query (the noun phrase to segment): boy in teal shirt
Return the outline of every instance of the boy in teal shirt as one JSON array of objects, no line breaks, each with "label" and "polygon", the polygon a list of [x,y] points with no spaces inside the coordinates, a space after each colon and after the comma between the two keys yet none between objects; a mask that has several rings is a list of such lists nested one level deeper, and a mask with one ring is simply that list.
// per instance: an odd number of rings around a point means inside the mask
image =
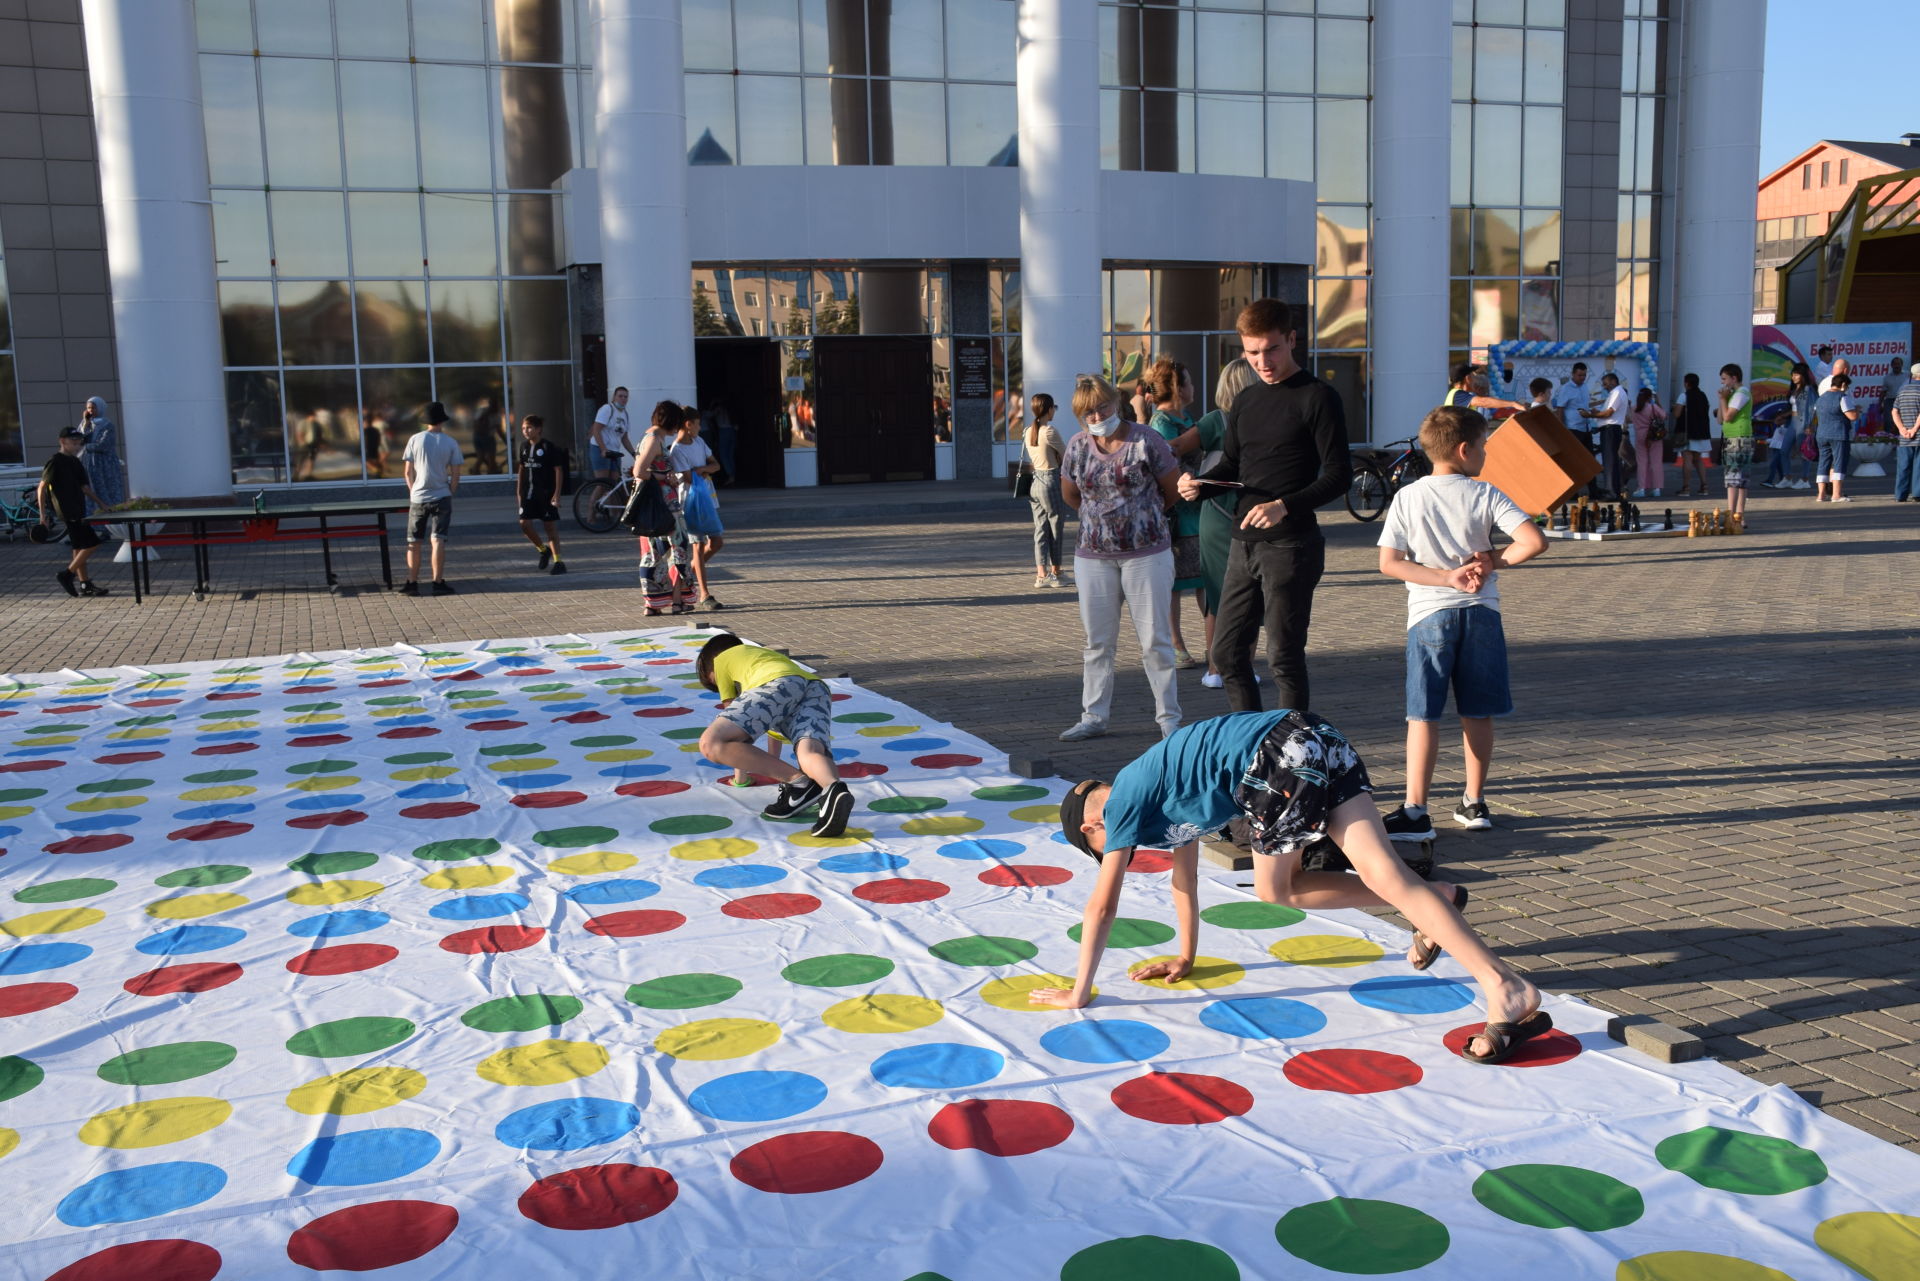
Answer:
[{"label": "boy in teal shirt", "polygon": [[[777,651],[744,644],[737,636],[723,632],[705,643],[695,663],[701,684],[720,695],[720,712],[701,737],[699,747],[705,758],[743,773],[786,779],[762,817],[784,820],[818,802],[820,812],[811,830],[814,837],[842,836],[854,806],[850,790],[839,778],[830,750],[831,695],[824,681]],[[798,769],[754,745],[759,738],[775,730],[794,745]]]}]

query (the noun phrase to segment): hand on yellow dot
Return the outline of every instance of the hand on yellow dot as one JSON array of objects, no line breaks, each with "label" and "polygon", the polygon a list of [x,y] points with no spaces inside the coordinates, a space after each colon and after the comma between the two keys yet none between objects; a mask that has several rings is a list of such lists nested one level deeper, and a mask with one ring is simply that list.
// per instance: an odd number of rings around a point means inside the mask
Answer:
[{"label": "hand on yellow dot", "polygon": [[1039,988],[1028,993],[1028,1004],[1038,1008],[1077,1009],[1091,1003],[1091,997],[1081,999],[1071,988]]},{"label": "hand on yellow dot", "polygon": [[1134,981],[1143,983],[1160,980],[1172,983],[1186,978],[1193,969],[1193,961],[1177,957],[1145,963],[1129,971],[1129,975]]}]

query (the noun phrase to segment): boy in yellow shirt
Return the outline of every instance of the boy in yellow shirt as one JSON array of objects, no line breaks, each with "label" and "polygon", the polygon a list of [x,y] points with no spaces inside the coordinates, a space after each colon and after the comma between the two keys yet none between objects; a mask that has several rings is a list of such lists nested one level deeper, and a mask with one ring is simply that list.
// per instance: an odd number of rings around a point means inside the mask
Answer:
[{"label": "boy in yellow shirt", "polygon": [[[762,813],[765,818],[785,819],[817,803],[820,811],[811,831],[814,836],[837,837],[843,834],[854,805],[850,789],[840,780],[830,752],[831,695],[826,683],[779,652],[743,643],[737,636],[721,632],[704,645],[695,664],[701,684],[720,695],[720,712],[699,739],[701,752],[708,760],[737,770],[785,779],[772,803]],[[795,746],[798,770],[755,745],[760,737],[776,730]]]}]

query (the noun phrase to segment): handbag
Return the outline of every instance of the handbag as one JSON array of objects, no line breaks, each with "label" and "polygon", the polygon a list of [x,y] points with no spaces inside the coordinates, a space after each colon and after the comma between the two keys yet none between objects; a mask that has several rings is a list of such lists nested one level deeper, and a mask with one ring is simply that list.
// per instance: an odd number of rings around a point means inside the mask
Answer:
[{"label": "handbag", "polygon": [[1034,478],[1030,460],[1023,459],[1016,470],[1013,480],[1013,496],[1017,499],[1030,499]]},{"label": "handbag", "polygon": [[675,520],[672,512],[661,492],[658,481],[649,475],[635,486],[622,513],[621,523],[639,537],[666,537],[675,533]]},{"label": "handbag", "polygon": [[711,481],[707,476],[695,474],[691,482],[688,491],[682,502],[682,516],[689,534],[697,538],[717,537],[725,532],[720,518],[716,495]]}]

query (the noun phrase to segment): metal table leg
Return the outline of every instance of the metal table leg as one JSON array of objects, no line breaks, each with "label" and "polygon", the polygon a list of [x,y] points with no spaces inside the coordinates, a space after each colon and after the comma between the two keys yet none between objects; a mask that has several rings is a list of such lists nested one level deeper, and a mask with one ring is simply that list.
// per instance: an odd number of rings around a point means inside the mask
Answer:
[{"label": "metal table leg", "polygon": [[129,531],[135,542],[132,562],[130,566],[135,605],[141,604],[144,598],[142,587],[142,570],[146,563],[146,549],[144,545],[146,533],[146,526],[144,522],[129,522]]},{"label": "metal table leg", "polygon": [[332,564],[330,546],[330,540],[326,538],[327,526],[327,516],[323,513],[318,515],[321,538],[325,579],[330,591],[337,592],[338,584]]},{"label": "metal table leg", "polygon": [[379,525],[379,540],[381,568],[384,583],[389,590],[393,587],[391,572],[387,518],[387,513],[383,511],[376,513]]}]

